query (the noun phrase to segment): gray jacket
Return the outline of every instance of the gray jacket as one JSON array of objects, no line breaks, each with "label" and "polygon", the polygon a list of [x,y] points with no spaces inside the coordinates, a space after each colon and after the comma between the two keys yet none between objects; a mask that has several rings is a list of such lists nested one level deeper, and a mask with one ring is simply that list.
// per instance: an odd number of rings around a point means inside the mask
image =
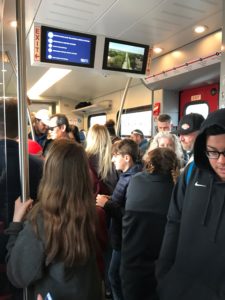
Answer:
[{"label": "gray jacket", "polygon": [[21,223],[11,223],[7,231],[10,236],[9,241],[7,246],[8,252],[7,274],[12,284],[19,288],[23,288],[28,287],[28,293],[29,299],[36,299],[39,292],[44,298],[48,292],[51,295],[53,300],[73,299],[80,300],[97,300],[101,299],[101,290],[95,254],[89,259],[87,263],[79,265],[68,270],[65,269],[63,262],[56,262],[46,266],[45,261],[46,259],[42,233],[40,233],[41,239],[37,238],[30,223],[29,222]]}]

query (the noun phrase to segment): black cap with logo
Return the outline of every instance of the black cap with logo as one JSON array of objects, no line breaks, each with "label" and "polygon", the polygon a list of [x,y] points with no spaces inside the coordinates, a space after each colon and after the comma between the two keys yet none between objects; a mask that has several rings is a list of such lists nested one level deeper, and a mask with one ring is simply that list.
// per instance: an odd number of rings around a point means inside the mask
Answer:
[{"label": "black cap with logo", "polygon": [[203,121],[205,120],[203,116],[201,114],[195,113],[191,113],[182,117],[180,121],[179,122],[177,130],[172,133],[175,133],[183,135],[191,133],[199,130]]}]

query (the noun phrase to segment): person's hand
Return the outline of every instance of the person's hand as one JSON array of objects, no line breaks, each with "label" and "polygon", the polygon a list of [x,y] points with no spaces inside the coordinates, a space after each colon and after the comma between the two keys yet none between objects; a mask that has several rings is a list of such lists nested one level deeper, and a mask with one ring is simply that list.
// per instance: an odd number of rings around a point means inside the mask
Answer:
[{"label": "person's hand", "polygon": [[20,198],[18,198],[15,202],[14,212],[13,221],[14,222],[19,222],[23,221],[24,218],[27,213],[32,207],[33,200],[31,199],[26,200],[28,201],[23,202],[22,203]]},{"label": "person's hand", "polygon": [[98,194],[96,198],[96,205],[102,207],[104,207],[105,204],[109,199],[110,198],[106,195],[102,195]]}]

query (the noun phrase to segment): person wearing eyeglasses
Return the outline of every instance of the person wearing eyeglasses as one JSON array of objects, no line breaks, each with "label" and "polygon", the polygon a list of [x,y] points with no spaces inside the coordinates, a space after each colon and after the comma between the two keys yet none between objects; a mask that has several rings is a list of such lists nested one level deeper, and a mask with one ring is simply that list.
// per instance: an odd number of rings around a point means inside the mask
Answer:
[{"label": "person wearing eyeglasses", "polygon": [[195,140],[194,151],[194,157],[195,167],[193,168],[188,184],[186,180],[188,168],[182,173],[174,189],[170,204],[162,247],[157,265],[158,293],[160,300],[170,299],[177,300],[200,300],[225,299],[225,109],[220,109],[209,114],[207,118],[202,124],[199,134]]},{"label": "person wearing eyeglasses", "polygon": [[51,116],[49,123],[49,127],[48,130],[50,134],[51,139],[54,140],[60,138],[69,138],[70,127],[68,119],[64,114],[59,113]]},{"label": "person wearing eyeglasses", "polygon": [[48,131],[48,140],[47,140],[43,149],[43,157],[47,157],[46,156],[51,145],[53,140],[64,138],[65,139],[71,139],[69,135],[70,130],[71,131],[68,119],[65,114],[57,113],[59,114],[55,114],[50,117]]}]

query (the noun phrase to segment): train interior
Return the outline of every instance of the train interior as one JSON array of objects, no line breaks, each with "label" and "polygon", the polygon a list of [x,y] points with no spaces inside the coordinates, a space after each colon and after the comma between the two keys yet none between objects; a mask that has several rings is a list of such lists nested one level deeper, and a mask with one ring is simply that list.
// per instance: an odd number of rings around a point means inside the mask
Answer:
[{"label": "train interior", "polygon": [[[156,133],[156,123],[158,115],[162,113],[170,114],[175,128],[183,115],[192,112],[199,112],[206,117],[208,113],[225,106],[225,0],[219,0],[96,0],[0,0],[1,50],[0,94],[2,99],[14,97],[18,99],[19,115],[19,138],[21,177],[21,198],[24,203],[29,195],[27,167],[28,163],[27,140],[27,131],[31,125],[27,120],[27,111],[34,113],[41,109],[47,109],[50,114],[61,113],[67,116],[70,123],[87,132],[90,127],[96,123],[102,124],[111,119],[116,123],[116,134],[127,138],[134,129],[141,129],[148,140]],[[79,50],[67,50],[67,44],[76,46],[80,41],[89,46],[85,48],[89,56],[76,61]],[[57,40],[58,46],[53,44],[59,36],[68,39],[62,43]],[[0,123],[5,126],[5,114],[0,114]],[[75,62],[66,57],[68,53],[75,57]],[[5,156],[4,166],[7,167],[7,157]],[[0,219],[0,235],[3,228]],[[0,261],[0,271],[3,270]],[[116,43],[121,46],[116,48]],[[5,172],[4,167],[1,175]]]},{"label": "train interior", "polygon": [[[31,1],[27,0],[23,2],[25,11],[24,19],[25,35],[26,90],[31,102],[31,111],[37,111],[40,107],[49,109],[51,113],[60,112],[67,114],[71,122],[75,122],[81,128],[87,130],[90,125],[90,116],[101,114],[105,114],[105,118],[116,120],[124,93],[127,88],[123,109],[131,109],[149,106],[151,111],[155,104],[160,106],[160,112],[171,113],[175,127],[185,108],[186,102],[207,100],[201,90],[208,86],[208,94],[215,105],[212,109],[219,105],[219,86],[223,71],[220,67],[221,62],[222,31],[224,10],[223,1],[219,0],[178,1],[171,0],[161,1],[150,1],[144,0],[140,2],[124,0],[69,1],[63,4],[59,1],[41,0]],[[42,25],[74,32],[96,35],[96,48],[93,68],[89,68],[35,61],[35,28]],[[2,72],[1,94],[7,96],[14,96],[18,95],[17,72],[18,67],[16,40],[17,29],[10,26],[11,22],[17,20],[16,11],[21,8],[16,7],[16,0],[1,1],[2,63],[4,72]],[[105,38],[109,38],[143,44],[149,46],[148,66],[145,74],[137,74],[130,72],[110,71],[102,68],[102,64]],[[44,91],[31,91],[35,84],[50,68],[68,70],[67,74],[49,87],[45,87]],[[75,109],[78,102],[91,102],[90,107]],[[203,25],[205,29],[204,33],[197,34],[194,30],[197,25]],[[192,90],[191,95],[185,98],[186,90]],[[156,48],[160,48],[162,52],[156,53]],[[147,132],[148,137],[154,132]],[[148,130],[153,130],[151,125]]]}]

